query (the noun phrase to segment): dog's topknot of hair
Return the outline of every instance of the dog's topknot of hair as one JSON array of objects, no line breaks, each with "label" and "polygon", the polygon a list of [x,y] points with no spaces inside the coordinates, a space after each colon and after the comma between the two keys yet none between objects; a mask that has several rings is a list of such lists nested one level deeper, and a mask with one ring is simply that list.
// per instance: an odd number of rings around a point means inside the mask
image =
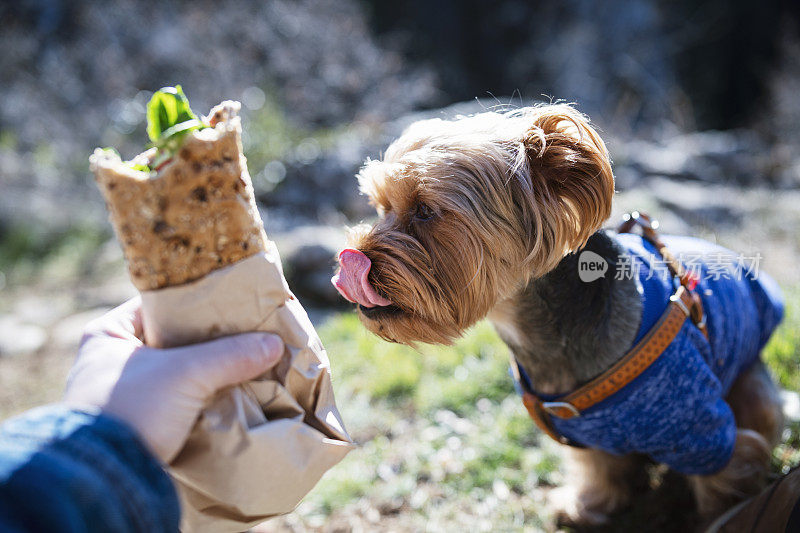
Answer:
[{"label": "dog's topknot of hair", "polygon": [[366,254],[374,266],[369,275],[369,283],[403,312],[368,320],[368,325],[383,338],[400,341],[448,342],[487,313],[501,299],[509,297],[520,285],[553,269],[568,252],[583,244],[609,215],[614,186],[607,150],[585,116],[567,104],[553,104],[499,112],[492,111],[450,120],[435,119],[416,122],[388,147],[382,161],[368,161],[358,176],[362,188],[382,217],[374,226],[354,232],[351,245]]},{"label": "dog's topknot of hair", "polygon": [[538,229],[530,248],[529,260],[543,259],[542,248],[553,252],[547,262],[535,269],[539,275],[553,267],[564,253],[582,246],[609,216],[614,192],[614,179],[607,147],[591,124],[589,118],[567,103],[527,108],[525,115],[530,121],[522,137],[523,164],[517,173],[534,203],[529,205],[525,217]]}]

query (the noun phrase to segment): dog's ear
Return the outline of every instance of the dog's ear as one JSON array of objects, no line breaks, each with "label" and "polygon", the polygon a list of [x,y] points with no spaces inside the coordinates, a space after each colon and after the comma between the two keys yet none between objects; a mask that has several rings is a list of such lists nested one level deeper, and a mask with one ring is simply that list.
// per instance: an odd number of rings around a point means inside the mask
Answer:
[{"label": "dog's ear", "polygon": [[556,266],[564,254],[583,245],[609,216],[614,192],[614,180],[607,149],[597,133],[590,125],[588,118],[570,106],[561,104],[534,108],[531,113],[532,124],[521,140],[521,159],[518,172],[524,200],[522,205],[523,223],[529,230],[528,262],[537,276]]}]

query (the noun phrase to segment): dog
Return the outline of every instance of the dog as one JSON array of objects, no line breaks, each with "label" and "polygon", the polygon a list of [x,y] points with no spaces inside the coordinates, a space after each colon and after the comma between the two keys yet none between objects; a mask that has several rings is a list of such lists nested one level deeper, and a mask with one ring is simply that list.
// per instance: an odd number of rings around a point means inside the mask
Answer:
[{"label": "dog", "polygon": [[[379,213],[378,222],[351,229],[350,247],[339,254],[340,269],[332,280],[339,292],[356,305],[362,322],[370,331],[391,342],[450,344],[478,320],[487,317],[511,351],[527,388],[543,399],[561,398],[615,368],[672,304],[675,273],[658,274],[652,262],[663,254],[697,252],[719,254],[729,251],[699,240],[683,237],[665,238],[669,253],[640,236],[601,230],[611,211],[615,182],[607,148],[588,118],[570,105],[557,103],[500,112],[491,111],[450,120],[435,119],[416,122],[389,146],[381,160],[368,160],[358,174],[360,189]],[[714,265],[702,260],[693,280],[683,271],[684,299],[705,311],[702,320],[686,320],[660,355],[632,381],[596,405],[569,417],[556,409],[547,414],[553,435],[570,444],[569,485],[562,490],[560,517],[575,525],[601,524],[631,500],[632,480],[646,460],[664,463],[689,477],[700,515],[708,521],[742,499],[757,493],[765,485],[771,451],[781,437],[783,418],[778,392],[758,355],[783,313],[781,294],[770,279],[728,264],[725,271],[742,279],[723,279]],[[609,266],[606,274],[588,282],[581,278],[580,256],[588,252]],[[627,263],[636,263],[637,275],[615,275]]]}]

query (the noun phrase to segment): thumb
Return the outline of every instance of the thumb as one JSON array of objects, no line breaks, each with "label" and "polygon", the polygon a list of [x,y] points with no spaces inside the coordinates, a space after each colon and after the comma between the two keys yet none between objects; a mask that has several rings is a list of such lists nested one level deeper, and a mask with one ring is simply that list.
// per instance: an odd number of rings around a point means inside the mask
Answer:
[{"label": "thumb", "polygon": [[198,385],[205,396],[209,396],[221,388],[251,380],[267,371],[279,361],[283,353],[284,344],[278,335],[264,333],[245,333],[213,340],[208,342],[180,348],[181,354],[176,354],[181,359],[185,358],[189,371],[188,378]]}]

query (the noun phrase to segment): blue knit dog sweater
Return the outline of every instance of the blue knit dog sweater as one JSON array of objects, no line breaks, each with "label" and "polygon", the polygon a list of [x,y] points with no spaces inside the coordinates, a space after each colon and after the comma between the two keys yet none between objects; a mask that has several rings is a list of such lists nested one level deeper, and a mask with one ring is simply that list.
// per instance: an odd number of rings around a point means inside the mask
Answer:
[{"label": "blue knit dog sweater", "polygon": [[[748,261],[726,249],[702,240],[678,236],[662,236],[663,243],[700,279],[696,289],[701,297],[707,318],[709,339],[688,319],[674,340],[652,365],[621,390],[570,419],[550,417],[557,432],[579,444],[615,454],[643,453],[681,473],[706,475],[715,472],[727,465],[733,451],[736,429],[733,414],[724,399],[737,377],[758,359],[760,351],[782,318],[783,302],[780,290],[772,279],[757,270],[757,257]],[[628,253],[620,263],[625,268],[605,275],[627,275],[636,279],[643,303],[642,319],[634,345],[650,330],[665,310],[675,285],[663,259],[650,242],[635,234],[613,235]],[[553,397],[539,396],[545,400],[558,400]]]}]

